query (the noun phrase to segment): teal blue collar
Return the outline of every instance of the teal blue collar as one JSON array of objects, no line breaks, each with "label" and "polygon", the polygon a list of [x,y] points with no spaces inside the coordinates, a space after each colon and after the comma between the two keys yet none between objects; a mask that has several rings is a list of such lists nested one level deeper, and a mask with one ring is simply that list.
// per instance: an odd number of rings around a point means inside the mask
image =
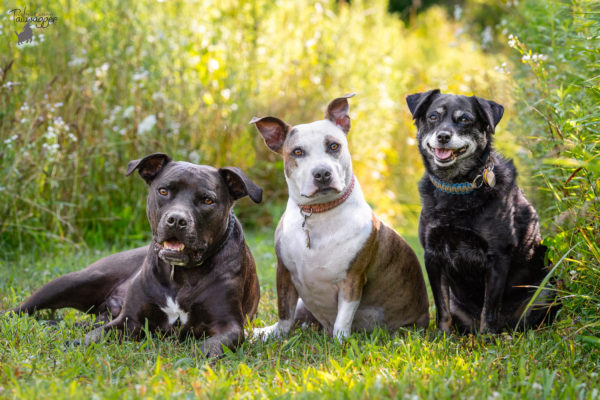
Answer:
[{"label": "teal blue collar", "polygon": [[469,194],[481,187],[484,183],[490,187],[494,187],[496,183],[493,163],[490,156],[482,173],[482,174],[477,175],[472,182],[454,183],[448,183],[441,180],[428,173],[429,178],[433,185],[439,190],[445,193],[459,195]]}]

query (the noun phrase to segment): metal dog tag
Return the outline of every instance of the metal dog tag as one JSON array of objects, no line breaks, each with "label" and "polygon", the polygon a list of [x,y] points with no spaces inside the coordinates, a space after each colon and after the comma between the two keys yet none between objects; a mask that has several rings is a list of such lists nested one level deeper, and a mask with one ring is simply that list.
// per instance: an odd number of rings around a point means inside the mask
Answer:
[{"label": "metal dog tag", "polygon": [[306,235],[306,247],[309,248],[310,248],[310,236],[308,228],[306,226],[307,219],[311,216],[312,216],[312,208],[310,214],[304,213],[301,208],[300,212],[304,219],[303,218],[302,229],[305,231]]},{"label": "metal dog tag", "polygon": [[492,169],[485,169],[483,176],[485,182],[488,186],[492,188],[495,186],[496,182],[495,175]]}]

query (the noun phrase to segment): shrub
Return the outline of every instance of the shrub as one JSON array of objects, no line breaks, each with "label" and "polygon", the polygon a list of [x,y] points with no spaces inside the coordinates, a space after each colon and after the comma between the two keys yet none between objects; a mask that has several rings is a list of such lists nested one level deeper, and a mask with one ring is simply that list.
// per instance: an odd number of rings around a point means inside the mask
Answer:
[{"label": "shrub", "polygon": [[545,243],[550,247],[550,258],[556,263],[563,258],[557,269],[562,282],[558,287],[564,297],[567,319],[584,340],[600,345],[599,333],[600,319],[598,312],[600,305],[600,205],[598,198],[600,191],[600,91],[598,87],[600,76],[600,9],[597,2],[587,0],[568,2],[552,0],[547,2],[527,1],[519,5],[519,15],[510,23],[508,44],[517,50],[521,67],[516,70],[517,95],[521,103],[520,114],[511,128],[529,147],[528,157],[531,169],[538,172],[535,182],[539,188],[536,198],[546,237]]}]

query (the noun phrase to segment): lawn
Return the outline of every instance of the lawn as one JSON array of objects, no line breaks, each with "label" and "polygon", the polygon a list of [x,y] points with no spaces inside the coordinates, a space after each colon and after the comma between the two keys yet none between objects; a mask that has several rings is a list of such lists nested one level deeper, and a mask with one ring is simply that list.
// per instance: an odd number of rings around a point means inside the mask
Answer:
[{"label": "lawn", "polygon": [[[494,336],[443,336],[432,325],[425,331],[406,330],[393,334],[380,330],[365,334],[353,334],[343,345],[311,328],[298,329],[284,340],[264,343],[248,341],[235,353],[228,353],[220,360],[208,360],[199,354],[200,342],[190,339],[179,342],[170,337],[151,336],[141,341],[119,340],[110,336],[100,343],[85,347],[67,347],[65,341],[82,338],[88,328],[80,325],[88,319],[81,313],[69,309],[54,313],[44,312],[35,317],[8,318],[4,315],[0,320],[0,398],[192,398],[196,397],[223,398],[273,397],[282,398],[519,398],[572,398],[593,399],[599,397],[598,372],[600,363],[598,349],[575,338],[573,331],[564,320],[553,327],[524,333],[513,332]],[[0,261],[0,308],[4,310],[15,305],[42,283],[61,274],[81,268],[94,260],[119,249],[69,249],[40,256],[25,255],[17,262]],[[247,233],[249,244],[256,258],[261,285],[261,301],[254,325],[272,324],[276,319],[275,284],[275,257],[272,247],[272,231],[264,231]],[[58,326],[45,323],[49,318],[57,318]],[[412,246],[421,250],[414,238],[407,237]]]}]

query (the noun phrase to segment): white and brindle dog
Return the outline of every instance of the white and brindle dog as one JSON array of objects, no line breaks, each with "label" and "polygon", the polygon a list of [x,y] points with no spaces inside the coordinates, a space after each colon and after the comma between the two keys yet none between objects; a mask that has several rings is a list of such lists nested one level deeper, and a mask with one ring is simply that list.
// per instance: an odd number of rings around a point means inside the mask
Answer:
[{"label": "white and brindle dog", "polygon": [[365,200],[361,187],[353,173],[347,137],[350,125],[348,100],[354,93],[333,100],[328,106],[324,120],[292,126],[275,117],[253,118],[251,122],[255,124],[269,148],[282,156],[289,195],[288,205],[275,232],[275,248],[278,260],[277,272],[278,322],[271,326],[255,329],[255,335],[264,339],[288,334],[295,322],[316,319],[328,333],[339,339],[349,336],[352,331],[369,331],[378,326],[394,331],[401,327],[425,327],[429,324],[428,300],[424,279],[417,257],[408,244],[392,229],[379,220]]}]

